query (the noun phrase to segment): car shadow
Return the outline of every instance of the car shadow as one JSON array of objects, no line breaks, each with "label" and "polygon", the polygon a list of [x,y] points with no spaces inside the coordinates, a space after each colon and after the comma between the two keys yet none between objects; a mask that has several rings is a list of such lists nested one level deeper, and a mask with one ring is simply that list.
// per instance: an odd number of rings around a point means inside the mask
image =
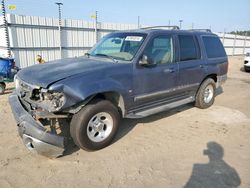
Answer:
[{"label": "car shadow", "polygon": [[71,136],[70,135],[70,120],[62,119],[58,119],[58,124],[60,127],[61,133],[59,135],[64,137],[66,141],[65,145],[65,149],[63,154],[64,155],[60,156],[61,157],[65,156],[70,155],[76,152],[81,149],[74,143],[74,142]]},{"label": "car shadow", "polygon": [[[113,142],[114,143],[130,132],[137,124],[142,123],[148,123],[156,121],[160,119],[169,117],[178,113],[183,112],[190,109],[194,107],[194,103],[191,103],[184,105],[174,108],[170,110],[161,112],[144,118],[138,119],[124,119],[119,127],[119,130]],[[216,96],[221,95],[224,91],[222,87],[220,86],[216,89],[215,94]]]},{"label": "car shadow", "polygon": [[220,86],[216,89],[215,94],[217,96],[221,95],[224,91],[222,87]]},{"label": "car shadow", "polygon": [[241,180],[236,170],[228,164],[223,160],[224,152],[224,151],[223,147],[219,144],[215,142],[211,142],[207,143],[207,148],[208,149],[204,150],[203,154],[208,156],[209,160],[209,162],[205,164],[194,164],[193,166],[192,173],[188,181],[184,187],[185,188],[202,188],[200,187],[207,188],[232,188],[239,187],[241,183]]},{"label": "car shadow", "polygon": [[[144,118],[138,119],[123,119],[121,120],[121,124],[115,137],[110,145],[111,145],[117,142],[129,133],[137,124],[142,123],[148,123],[156,121],[160,119],[169,117],[176,114],[190,109],[193,108],[193,104],[187,104],[182,106],[166,111],[153,115]],[[60,157],[70,155],[76,152],[81,149],[79,147],[75,145],[71,137],[69,136],[67,136],[68,140],[67,145],[64,152],[63,156]],[[68,127],[67,129],[69,129],[69,124],[68,126],[63,126],[65,127],[63,128]],[[64,132],[69,132],[69,130],[64,130]]]},{"label": "car shadow", "polygon": [[[142,123],[148,123],[156,121],[160,119],[166,118],[181,112],[183,112],[190,109],[194,107],[193,103],[189,103],[189,104],[184,105],[174,108],[170,110],[161,112],[144,118],[138,119],[123,119],[121,120],[121,124],[115,137],[110,145],[111,145],[117,142],[125,136],[131,131],[134,129],[137,124]],[[74,143],[71,137],[69,135],[68,139],[68,143],[65,151],[63,156],[69,155],[73,153],[78,151],[80,148],[74,144]],[[221,86],[216,89],[216,96],[217,96],[223,93],[223,89]]]},{"label": "car shadow", "polygon": [[194,107],[192,103],[184,105],[172,109],[170,110],[161,112],[144,118],[136,119],[123,119],[120,126],[119,127],[118,133],[116,135],[112,143],[113,144],[121,139],[129,133],[137,124],[144,123],[148,123],[156,121],[160,119],[166,118],[176,114],[190,109]]},{"label": "car shadow", "polygon": [[243,66],[242,68],[241,66],[240,71],[246,73],[244,74],[249,74],[250,72],[250,71],[246,71]]},{"label": "car shadow", "polygon": [[63,157],[69,155],[70,155],[80,150],[80,148],[76,145],[75,144],[72,139],[73,138],[69,138],[67,144],[67,145],[64,152],[62,156],[59,157]]}]

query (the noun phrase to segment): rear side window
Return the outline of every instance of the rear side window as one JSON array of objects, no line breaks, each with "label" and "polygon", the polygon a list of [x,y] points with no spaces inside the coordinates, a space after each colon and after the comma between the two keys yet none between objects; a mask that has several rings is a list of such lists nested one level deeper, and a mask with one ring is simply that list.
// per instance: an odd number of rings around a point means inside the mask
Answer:
[{"label": "rear side window", "polygon": [[180,61],[184,61],[200,59],[200,52],[197,46],[195,39],[192,35],[179,35],[178,38],[179,38],[180,54]]},{"label": "rear side window", "polygon": [[206,52],[208,58],[214,58],[225,57],[226,55],[224,48],[219,38],[218,37],[210,36],[204,36],[202,37]]}]

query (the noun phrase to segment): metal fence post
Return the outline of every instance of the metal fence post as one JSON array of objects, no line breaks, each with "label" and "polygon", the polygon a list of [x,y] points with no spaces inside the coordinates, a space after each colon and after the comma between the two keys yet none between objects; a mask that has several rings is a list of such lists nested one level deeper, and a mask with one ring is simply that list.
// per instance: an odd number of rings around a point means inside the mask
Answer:
[{"label": "metal fence post", "polygon": [[139,30],[141,26],[140,23],[140,16],[138,16],[138,28]]},{"label": "metal fence post", "polygon": [[10,41],[9,38],[8,23],[6,17],[5,3],[4,0],[2,0],[1,4],[2,6],[3,22],[5,30],[5,34],[7,49],[7,56],[10,57],[11,57]]},{"label": "metal fence post", "polygon": [[237,35],[235,33],[233,46],[233,51],[232,56],[236,55],[235,54],[235,50],[236,40]]},{"label": "metal fence post", "polygon": [[59,35],[59,44],[60,58],[62,58],[62,29],[61,26],[62,28],[62,23],[60,22],[62,22],[61,18],[62,16],[61,9],[61,5],[63,5],[63,3],[54,3],[58,5],[58,17],[59,21],[58,25]]},{"label": "metal fence post", "polygon": [[223,36],[223,40],[222,41],[224,46],[225,36],[225,30],[224,28]]},{"label": "metal fence post", "polygon": [[98,41],[98,11],[96,11],[95,14],[95,34],[96,44]]},{"label": "metal fence post", "polygon": [[245,53],[246,43],[247,35],[245,32],[244,44],[243,49],[243,56]]}]

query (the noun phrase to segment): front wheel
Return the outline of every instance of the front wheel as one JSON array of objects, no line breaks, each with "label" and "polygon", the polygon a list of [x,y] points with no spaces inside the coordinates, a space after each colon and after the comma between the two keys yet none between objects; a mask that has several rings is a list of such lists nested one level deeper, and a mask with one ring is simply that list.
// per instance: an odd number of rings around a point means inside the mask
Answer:
[{"label": "front wheel", "polygon": [[114,137],[118,129],[118,125],[120,120],[120,115],[117,108],[110,102],[106,100],[96,100],[87,105],[83,108],[76,114],[73,116],[70,127],[70,133],[76,145],[82,149],[89,150],[96,150],[101,149],[109,145]]},{"label": "front wheel", "polygon": [[195,106],[199,108],[204,109],[209,107],[213,105],[215,98],[215,93],[216,85],[214,80],[210,78],[208,78],[202,83],[196,95]]}]

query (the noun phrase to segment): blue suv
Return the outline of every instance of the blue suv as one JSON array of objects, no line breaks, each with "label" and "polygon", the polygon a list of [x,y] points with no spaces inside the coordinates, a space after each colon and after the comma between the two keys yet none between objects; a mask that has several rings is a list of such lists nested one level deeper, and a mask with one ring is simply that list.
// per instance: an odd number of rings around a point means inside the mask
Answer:
[{"label": "blue suv", "polygon": [[64,59],[33,66],[20,70],[15,79],[16,89],[14,93],[10,95],[9,101],[18,126],[18,131],[25,145],[31,150],[50,157],[56,157],[63,154],[68,138],[62,134],[63,130],[62,119],[71,123],[67,127],[75,144],[84,150],[98,150],[110,144],[118,129],[121,118],[141,118],[185,104],[192,103],[197,107],[202,109],[210,107],[214,102],[216,88],[226,81],[228,68],[228,59],[219,37],[207,30],[181,30],[177,28],[153,27],[138,30],[117,32],[108,34],[87,53],[82,57]]}]

